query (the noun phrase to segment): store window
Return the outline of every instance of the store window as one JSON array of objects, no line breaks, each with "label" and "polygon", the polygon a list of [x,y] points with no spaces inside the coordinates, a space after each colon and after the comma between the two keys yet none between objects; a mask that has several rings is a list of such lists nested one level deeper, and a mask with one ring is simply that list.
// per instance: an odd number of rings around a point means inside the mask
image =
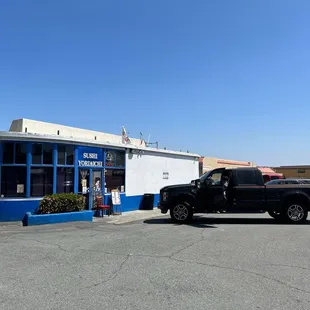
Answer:
[{"label": "store window", "polygon": [[42,164],[42,144],[33,144],[32,147],[32,164]]},{"label": "store window", "polygon": [[3,163],[6,164],[13,164],[14,162],[14,143],[3,143]]},{"label": "store window", "polygon": [[53,168],[51,167],[32,167],[31,170],[31,184],[30,188],[32,197],[42,197],[53,193]]},{"label": "store window", "polygon": [[106,150],[105,155],[105,163],[107,167],[125,167],[125,152],[122,151]]},{"label": "store window", "polygon": [[4,166],[2,167],[1,168],[1,195],[4,195],[4,197],[25,197],[26,183],[26,178],[27,172],[26,167],[19,166],[17,167],[8,166]]},{"label": "store window", "polygon": [[18,164],[26,164],[27,152],[27,147],[25,143],[16,143],[15,146],[15,163]]},{"label": "store window", "polygon": [[27,150],[26,144],[24,143],[17,143],[5,142],[7,143],[3,143],[3,164],[26,164]]},{"label": "store window", "polygon": [[74,165],[74,146],[72,146],[58,145],[58,165]]},{"label": "store window", "polygon": [[58,167],[57,170],[57,193],[73,193],[74,191],[74,168],[70,168]]},{"label": "store window", "polygon": [[44,144],[43,147],[43,164],[46,165],[52,165],[53,163],[53,146],[50,144]]},{"label": "store window", "polygon": [[121,192],[125,192],[125,170],[123,169],[107,169],[105,173],[105,192],[110,193],[112,189],[117,189]]},{"label": "store window", "polygon": [[116,167],[125,167],[125,152],[117,151],[115,152],[116,164],[115,162]]},{"label": "store window", "polygon": [[32,164],[37,165],[42,165],[40,164],[48,165],[52,165],[53,163],[53,148],[52,144],[42,144],[36,143],[32,145]]}]

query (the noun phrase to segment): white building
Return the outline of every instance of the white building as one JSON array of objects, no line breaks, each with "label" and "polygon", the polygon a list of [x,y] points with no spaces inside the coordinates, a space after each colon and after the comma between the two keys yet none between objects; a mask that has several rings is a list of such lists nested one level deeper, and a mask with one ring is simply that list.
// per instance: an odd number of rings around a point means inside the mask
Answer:
[{"label": "white building", "polygon": [[121,199],[122,211],[138,210],[144,193],[154,194],[154,204],[156,205],[159,198],[159,191],[163,186],[181,183],[188,183],[199,176],[199,154],[177,152],[147,147],[144,141],[127,137],[125,132],[121,135],[116,135],[25,119],[13,121],[9,131],[0,133],[0,195],[0,221],[22,220],[26,212],[35,212],[42,198],[47,194],[69,192],[80,193],[88,197],[87,209],[92,207],[94,189],[99,190],[104,194],[104,203],[111,203],[111,190],[118,189],[121,193]]}]

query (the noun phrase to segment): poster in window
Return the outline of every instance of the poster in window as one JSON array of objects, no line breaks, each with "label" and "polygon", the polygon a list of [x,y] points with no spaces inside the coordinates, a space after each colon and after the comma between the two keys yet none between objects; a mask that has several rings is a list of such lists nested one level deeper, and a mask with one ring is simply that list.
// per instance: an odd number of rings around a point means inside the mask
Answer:
[{"label": "poster in window", "polygon": [[82,187],[82,194],[87,194],[88,188],[86,187]]},{"label": "poster in window", "polygon": [[17,184],[17,193],[19,194],[23,194],[24,192],[24,184]]},{"label": "poster in window", "polygon": [[106,166],[107,166],[111,167],[115,165],[115,153],[110,151],[107,151],[106,154],[106,158],[105,156],[106,162]]},{"label": "poster in window", "polygon": [[82,187],[87,187],[87,179],[82,179]]}]

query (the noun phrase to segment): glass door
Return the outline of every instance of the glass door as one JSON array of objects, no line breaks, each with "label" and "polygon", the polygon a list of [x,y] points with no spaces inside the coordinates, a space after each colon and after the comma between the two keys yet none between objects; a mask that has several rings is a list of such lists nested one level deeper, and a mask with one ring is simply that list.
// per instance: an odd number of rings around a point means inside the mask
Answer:
[{"label": "glass door", "polygon": [[84,196],[85,198],[85,209],[88,210],[90,206],[90,201],[89,197],[90,193],[89,188],[91,186],[90,181],[90,170],[88,169],[79,169],[79,185],[78,192]]},{"label": "glass door", "polygon": [[95,207],[96,205],[96,197],[100,197],[99,196],[103,197],[102,184],[102,170],[93,170],[92,173],[92,206]]}]

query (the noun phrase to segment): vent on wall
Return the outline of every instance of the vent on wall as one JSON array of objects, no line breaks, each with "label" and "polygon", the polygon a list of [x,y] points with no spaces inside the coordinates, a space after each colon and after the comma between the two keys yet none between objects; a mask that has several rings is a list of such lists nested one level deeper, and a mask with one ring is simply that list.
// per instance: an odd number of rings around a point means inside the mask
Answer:
[{"label": "vent on wall", "polygon": [[57,135],[60,135],[60,131],[58,129],[57,131]]}]

